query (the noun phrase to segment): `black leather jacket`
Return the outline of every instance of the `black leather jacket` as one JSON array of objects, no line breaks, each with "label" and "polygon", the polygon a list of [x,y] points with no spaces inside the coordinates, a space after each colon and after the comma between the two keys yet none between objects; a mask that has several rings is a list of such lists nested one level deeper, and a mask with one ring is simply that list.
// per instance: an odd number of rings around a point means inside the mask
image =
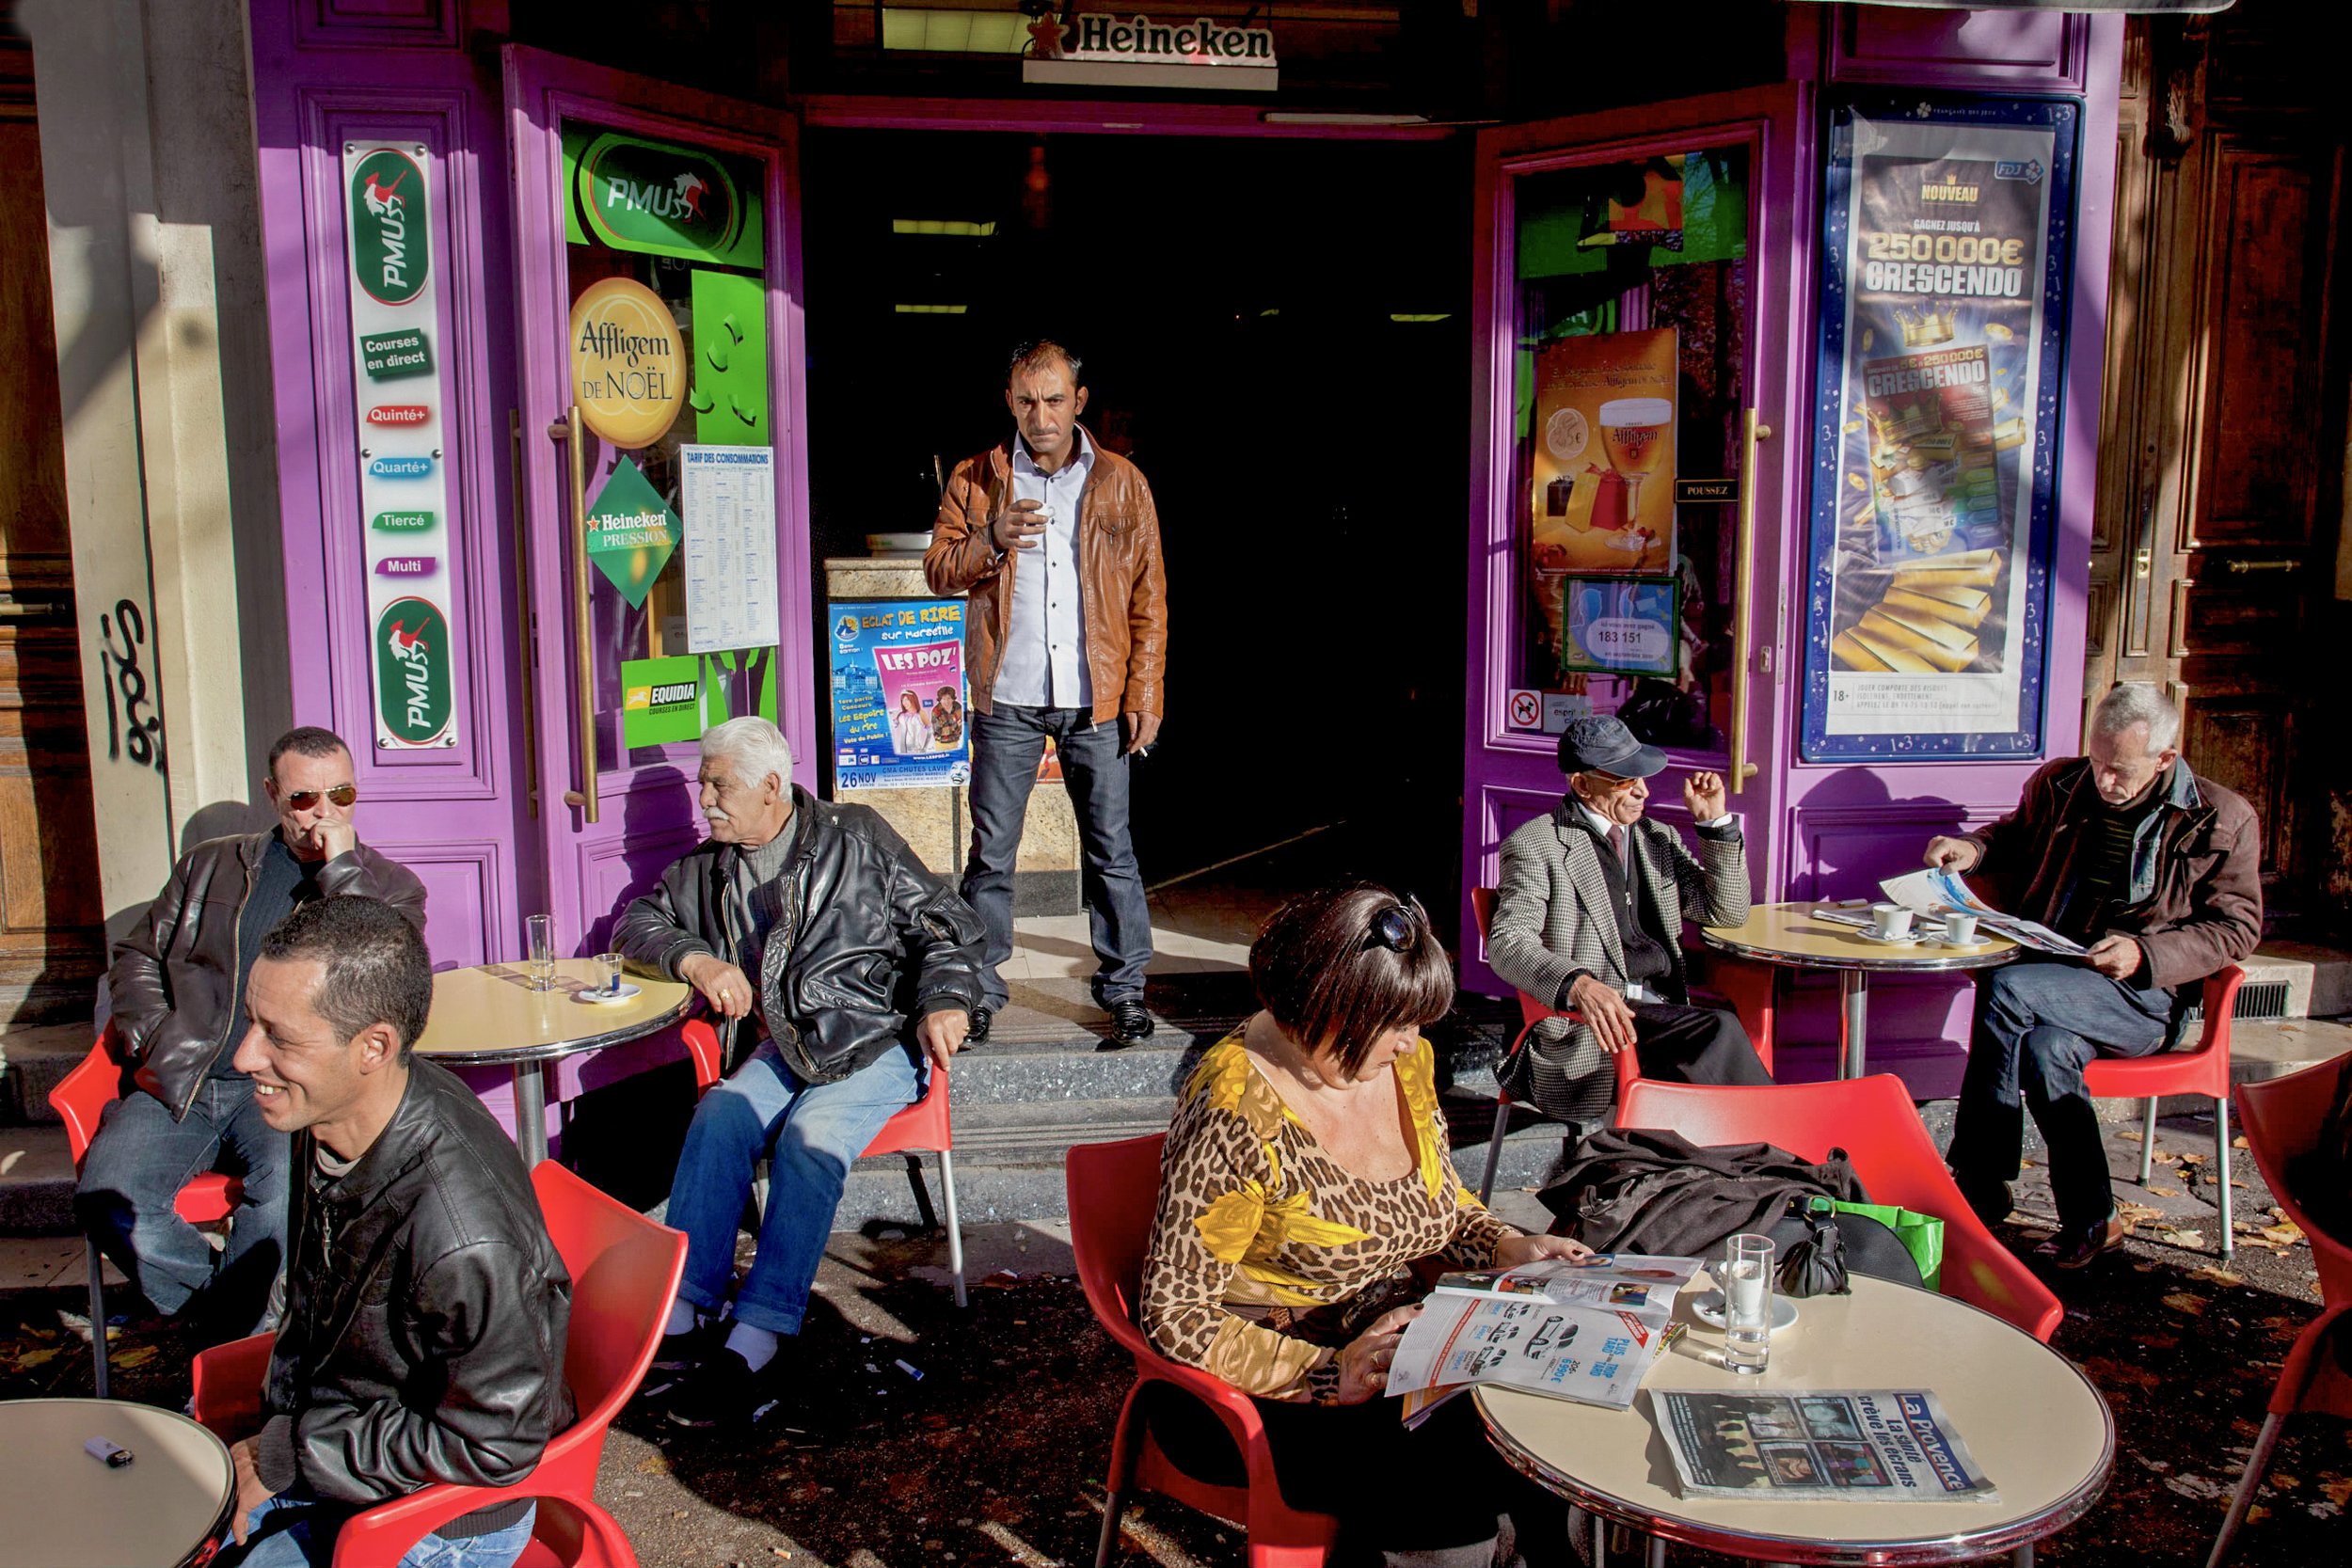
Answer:
[{"label": "black leather jacket", "polygon": [[[786,901],[761,954],[761,1013],[786,1063],[806,1083],[838,1082],[879,1059],[895,1045],[914,1051],[911,1023],[930,1011],[978,1006],[982,928],[972,910],[868,807],[827,803],[794,786],[793,849],[783,873]],[[679,962],[699,953],[733,961],[738,936],[729,927],[726,879],[739,850],[708,840],[670,865],[654,890],[629,903],[615,930],[613,947],[634,965],[677,980]]]},{"label": "black leather jacket", "polygon": [[[113,1020],[136,1085],[183,1118],[228,1039],[243,956],[238,952],[239,921],[273,830],[204,841],[183,854],[147,913],[114,947],[110,974]],[[363,844],[322,865],[315,879],[321,896],[365,895],[389,903],[423,932],[425,890],[412,872]]]},{"label": "black leather jacket", "polygon": [[439,1481],[501,1487],[533,1470],[548,1440],[573,1418],[562,1370],[572,1284],[549,1237],[518,1151],[471,1090],[445,1068],[412,1057],[407,1086],[389,1124],[346,1174],[320,1185],[311,1133],[293,1140],[284,1312],[264,1385],[256,1469],[275,1493],[294,1485],[320,1498],[367,1505]]}]

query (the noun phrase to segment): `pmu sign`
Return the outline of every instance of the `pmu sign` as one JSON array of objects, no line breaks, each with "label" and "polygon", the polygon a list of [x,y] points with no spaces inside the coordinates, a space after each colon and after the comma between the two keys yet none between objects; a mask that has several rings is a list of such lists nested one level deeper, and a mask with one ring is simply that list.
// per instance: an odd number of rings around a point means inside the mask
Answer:
[{"label": "pmu sign", "polygon": [[350,172],[350,245],[355,280],[370,297],[386,306],[406,305],[423,290],[428,276],[430,248],[423,175],[414,159],[397,149],[379,148],[359,158]]}]

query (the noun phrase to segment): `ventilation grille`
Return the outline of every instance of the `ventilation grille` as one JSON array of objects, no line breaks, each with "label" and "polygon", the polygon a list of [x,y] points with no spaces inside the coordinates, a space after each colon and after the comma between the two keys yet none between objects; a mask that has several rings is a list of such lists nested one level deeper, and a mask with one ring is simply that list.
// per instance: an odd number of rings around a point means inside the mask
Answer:
[{"label": "ventilation grille", "polygon": [[[2243,983],[2235,994],[2232,1013],[2233,1020],[2277,1020],[2288,1017],[2289,983],[2283,980]],[[2186,1018],[2202,1022],[2203,1006],[2199,1003],[2190,1006]]]}]

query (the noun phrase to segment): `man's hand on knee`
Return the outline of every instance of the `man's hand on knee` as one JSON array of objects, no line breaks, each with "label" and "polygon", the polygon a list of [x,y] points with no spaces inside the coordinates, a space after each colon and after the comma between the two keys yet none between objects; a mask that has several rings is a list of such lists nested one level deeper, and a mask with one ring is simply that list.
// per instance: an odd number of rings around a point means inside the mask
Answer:
[{"label": "man's hand on knee", "polygon": [[1570,989],[1568,1001],[1593,1030],[1603,1052],[1613,1053],[1635,1046],[1634,1014],[1623,996],[1604,982],[1589,974],[1579,978]]}]

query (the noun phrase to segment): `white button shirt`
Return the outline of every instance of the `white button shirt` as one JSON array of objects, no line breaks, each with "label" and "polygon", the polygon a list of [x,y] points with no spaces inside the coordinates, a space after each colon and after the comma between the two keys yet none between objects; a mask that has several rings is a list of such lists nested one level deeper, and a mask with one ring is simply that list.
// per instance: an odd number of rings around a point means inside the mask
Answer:
[{"label": "white button shirt", "polygon": [[1035,549],[1011,551],[1020,559],[1007,562],[1013,578],[1009,629],[992,692],[992,702],[1028,706],[1091,709],[1092,694],[1077,557],[1080,499],[1095,457],[1083,430],[1077,430],[1075,454],[1050,477],[1038,469],[1024,440],[1014,439],[1011,465],[1012,484],[1008,502],[1038,500],[1052,516]]},{"label": "white button shirt", "polygon": [[[1620,826],[1581,800],[1571,796],[1581,816],[1605,842],[1611,831]],[[1633,837],[1629,828],[1623,832],[1620,864],[1629,897],[1633,895],[1635,871],[1631,863],[1633,851]],[[1624,994],[1629,1002],[1658,1003],[1664,999],[1650,987],[1642,981],[1630,981],[1624,987]],[[1708,821],[1693,824],[1706,829],[1717,829],[1732,824],[1733,814],[1725,813]]]}]

